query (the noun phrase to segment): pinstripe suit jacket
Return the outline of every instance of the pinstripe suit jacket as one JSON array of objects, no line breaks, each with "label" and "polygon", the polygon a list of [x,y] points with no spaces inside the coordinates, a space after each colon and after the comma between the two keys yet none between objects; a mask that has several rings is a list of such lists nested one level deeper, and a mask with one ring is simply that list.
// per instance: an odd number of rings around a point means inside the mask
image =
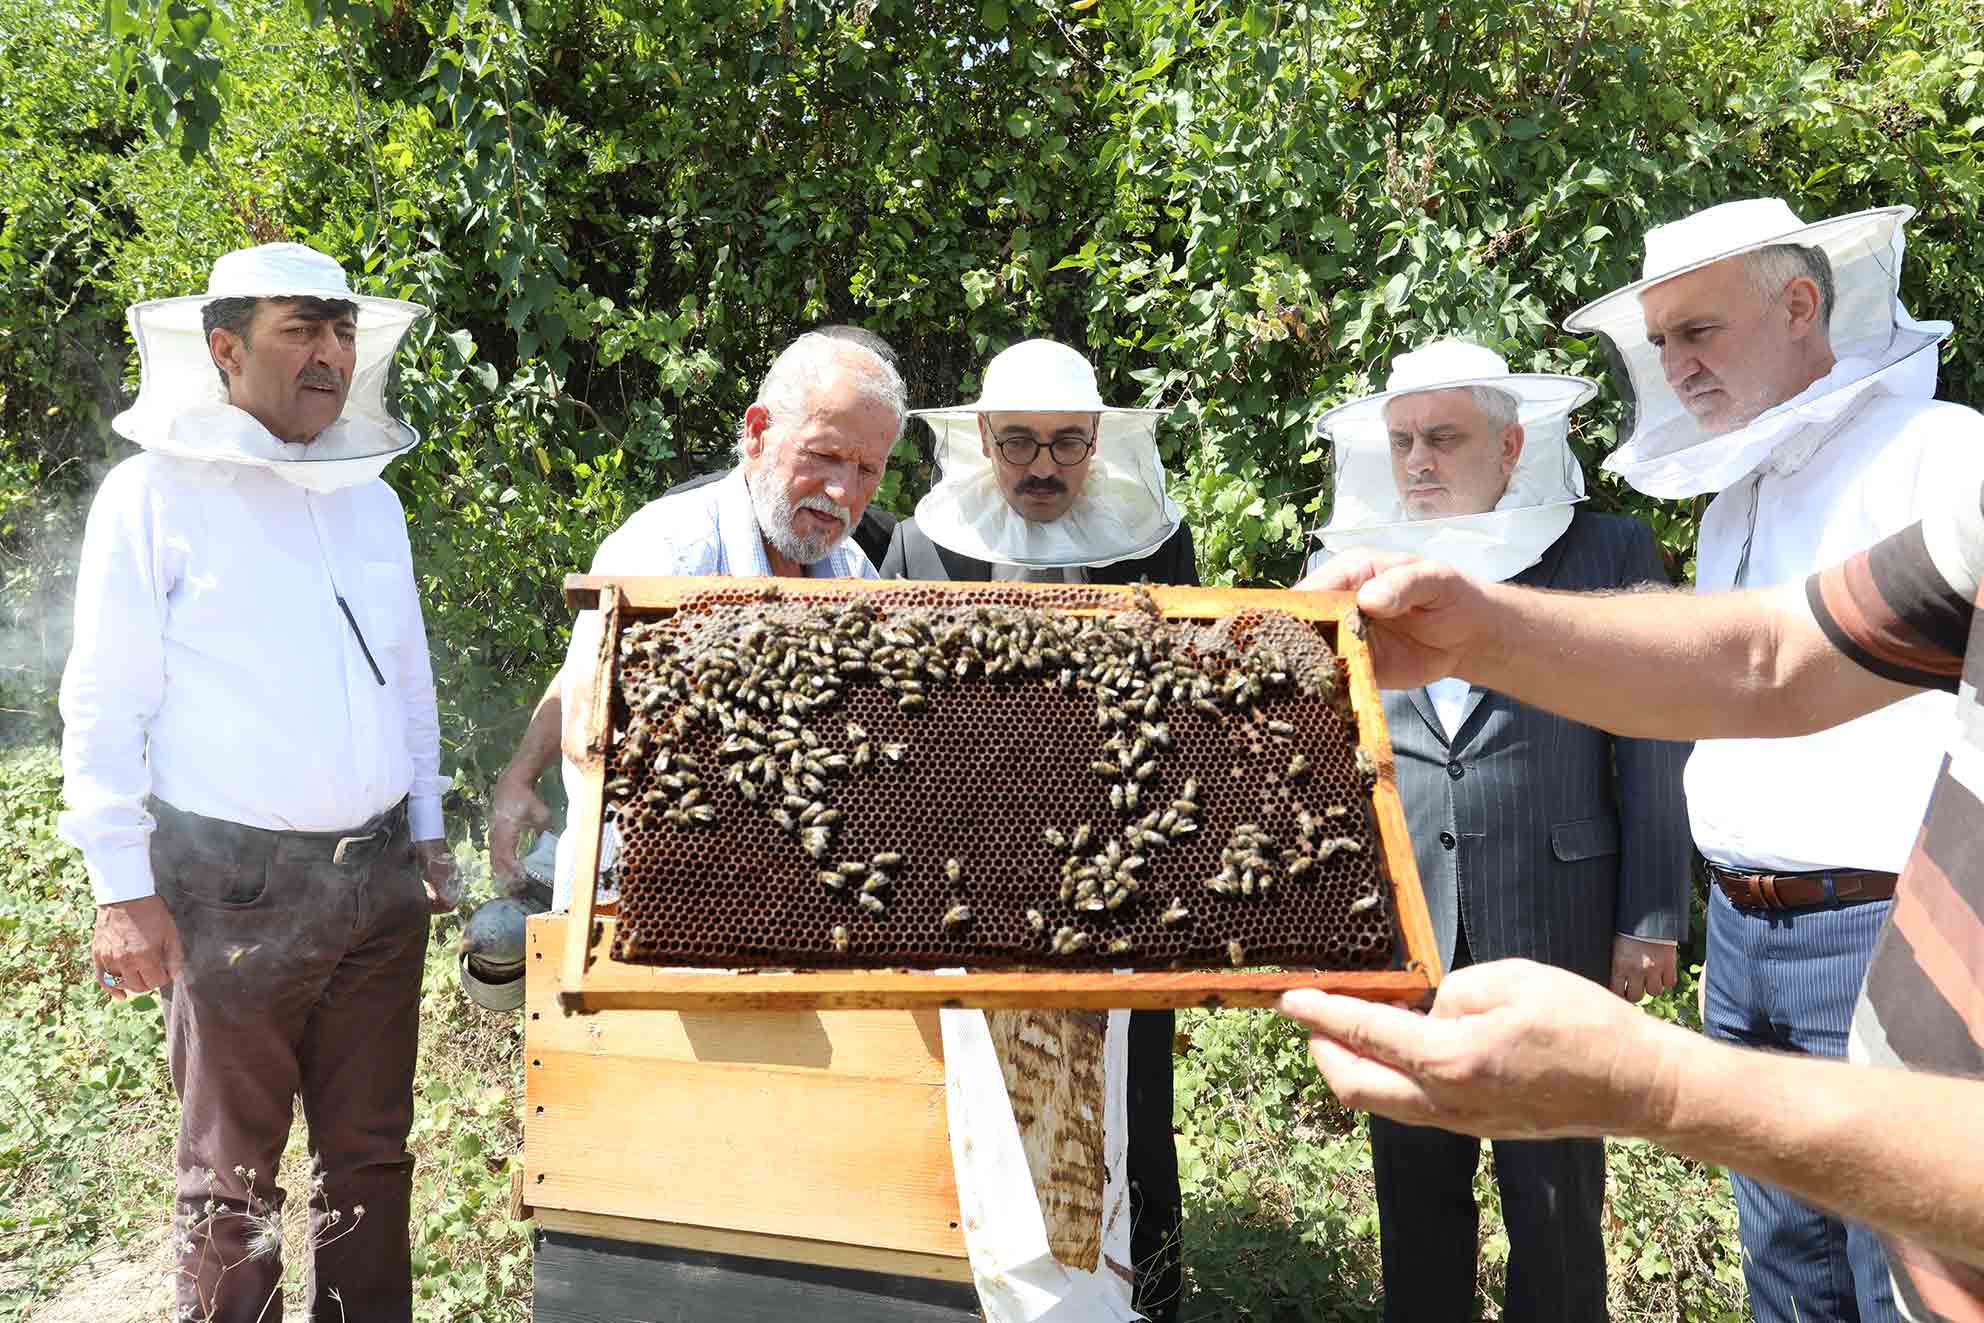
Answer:
[{"label": "pinstripe suit jacket", "polygon": [[[1474,961],[1525,956],[1607,981],[1613,933],[1672,941],[1685,935],[1691,840],[1682,792],[1682,772],[1690,744],[1617,738],[1476,687],[1470,689],[1457,734],[1447,738],[1425,688],[1383,694],[1405,812],[1444,964],[1451,962],[1458,924],[1464,924]],[[1567,531],[1514,582],[1563,590],[1610,589],[1667,580],[1650,531],[1634,519],[1579,511]]]}]

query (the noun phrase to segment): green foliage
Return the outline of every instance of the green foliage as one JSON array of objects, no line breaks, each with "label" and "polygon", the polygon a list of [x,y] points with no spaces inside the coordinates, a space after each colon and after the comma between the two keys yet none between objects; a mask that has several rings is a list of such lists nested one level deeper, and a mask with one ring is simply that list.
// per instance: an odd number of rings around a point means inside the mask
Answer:
[{"label": "green foliage", "polygon": [[[859,320],[896,341],[918,404],[969,394],[986,356],[1027,333],[1085,344],[1114,398],[1171,407],[1164,445],[1210,581],[1288,581],[1329,494],[1309,423],[1319,409],[1372,386],[1393,354],[1440,333],[1478,336],[1526,366],[1602,373],[1599,347],[1555,330],[1568,311],[1634,274],[1644,229],[1729,196],[1781,193],[1810,217],[1899,200],[1918,206],[1904,286],[1917,310],[1972,325],[1984,310],[1984,265],[1961,239],[1979,201],[1984,48],[1957,0],[1851,10],[1807,0],[1765,15],[1738,1],[1381,5],[1362,0],[1105,0],[1065,7],[1026,0],[515,0],[0,0],[9,82],[0,105],[0,591],[12,707],[34,708],[58,665],[77,497],[123,449],[103,427],[132,371],[119,322],[124,301],[197,289],[213,256],[248,239],[303,238],[339,255],[371,287],[436,309],[407,355],[405,407],[429,444],[388,471],[407,503],[437,650],[451,765],[471,803],[507,751],[527,697],[554,665],[567,618],[556,589],[610,526],[676,478],[721,465],[734,419],[776,347],[821,320]],[[1574,438],[1599,506],[1648,518],[1679,575],[1689,572],[1697,509],[1650,502],[1595,472],[1617,424],[1610,404],[1586,411]],[[1984,362],[1961,336],[1946,350],[1945,394],[1968,400],[1984,381]],[[929,476],[907,441],[880,499],[906,510]]]},{"label": "green foliage", "polygon": [[[1185,1319],[1266,1319],[1305,1323],[1362,1323],[1382,1317],[1377,1215],[1366,1126],[1360,1116],[1344,1110],[1318,1078],[1297,1025],[1265,1012],[1193,1011],[1180,1014],[1180,1033],[1191,1042],[1177,1061],[1175,1115],[1185,1207],[1185,1259],[1193,1290],[1182,1312]],[[1610,1284],[1609,1314],[1623,1323],[1738,1323],[1747,1317],[1733,1198],[1724,1174],[1641,1141],[1607,1141],[1607,1208],[1604,1225]],[[1490,1159],[1484,1155],[1474,1186],[1481,1213],[1480,1292],[1496,1317],[1505,1283],[1509,1249]],[[1692,983],[1686,983],[1650,1005],[1662,1018],[1694,1023]]]},{"label": "green foliage", "polygon": [[[0,748],[0,1089],[0,1319],[12,1320],[64,1289],[74,1269],[126,1242],[144,1242],[168,1221],[177,1108],[166,1069],[162,1012],[152,995],[112,1004],[94,987],[90,948],[92,907],[88,881],[74,852],[54,835],[61,773],[52,747]],[[530,1277],[526,1226],[508,1219],[510,1169],[519,1158],[520,1026],[514,1017],[493,1017],[468,1005],[456,984],[452,916],[437,922],[423,983],[421,1061],[411,1146],[416,1158],[413,1229],[416,1292],[421,1318],[525,1319]],[[304,1193],[309,1181],[304,1125],[298,1116],[280,1178],[294,1196],[285,1215],[287,1285],[294,1306],[304,1270]]]}]

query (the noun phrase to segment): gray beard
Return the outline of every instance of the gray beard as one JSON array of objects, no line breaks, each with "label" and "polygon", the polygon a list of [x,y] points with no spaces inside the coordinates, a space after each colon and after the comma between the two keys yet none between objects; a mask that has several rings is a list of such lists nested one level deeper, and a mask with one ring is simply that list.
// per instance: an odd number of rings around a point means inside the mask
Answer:
[{"label": "gray beard", "polygon": [[811,508],[834,514],[851,529],[848,511],[823,495],[809,497],[794,505],[789,496],[774,480],[754,481],[747,475],[746,482],[762,537],[780,554],[802,565],[811,565],[825,558],[843,539],[845,535],[820,534],[811,536],[801,535],[792,522],[797,509]]}]

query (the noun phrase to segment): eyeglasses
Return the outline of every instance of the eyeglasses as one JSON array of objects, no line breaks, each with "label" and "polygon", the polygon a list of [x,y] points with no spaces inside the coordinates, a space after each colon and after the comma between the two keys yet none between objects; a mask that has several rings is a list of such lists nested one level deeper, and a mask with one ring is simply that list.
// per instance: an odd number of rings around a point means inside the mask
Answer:
[{"label": "eyeglasses", "polygon": [[1056,465],[1065,468],[1080,464],[1095,448],[1094,436],[1082,438],[1067,436],[1058,436],[1051,441],[1041,441],[1026,434],[1012,434],[1000,438],[996,444],[997,451],[1005,462],[1016,467],[1027,467],[1033,464],[1042,449],[1047,450]]}]

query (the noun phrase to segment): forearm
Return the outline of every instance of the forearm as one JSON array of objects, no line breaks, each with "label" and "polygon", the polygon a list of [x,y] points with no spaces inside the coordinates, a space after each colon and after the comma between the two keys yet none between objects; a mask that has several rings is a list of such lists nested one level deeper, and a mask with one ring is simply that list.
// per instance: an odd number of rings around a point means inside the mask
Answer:
[{"label": "forearm", "polygon": [[1644,1128],[1647,1137],[1677,1152],[1735,1168],[1831,1210],[1927,1248],[1947,1258],[1984,1266],[1984,1127],[1984,1081],[1848,1065],[1840,1062],[1728,1047],[1660,1025],[1663,1086],[1649,1094],[1672,1102]]},{"label": "forearm", "polygon": [[558,756],[560,749],[562,714],[559,677],[555,674],[532,711],[526,731],[502,775],[502,780],[526,788],[533,786],[544,771]]},{"label": "forearm", "polygon": [[1617,734],[1660,739],[1728,738],[1797,735],[1828,727],[1906,696],[1913,690],[1863,672],[1828,644],[1795,587],[1748,593],[1697,594],[1666,589],[1599,594],[1552,592],[1496,584],[1484,586],[1488,636],[1464,657],[1460,673],[1471,682]]}]

